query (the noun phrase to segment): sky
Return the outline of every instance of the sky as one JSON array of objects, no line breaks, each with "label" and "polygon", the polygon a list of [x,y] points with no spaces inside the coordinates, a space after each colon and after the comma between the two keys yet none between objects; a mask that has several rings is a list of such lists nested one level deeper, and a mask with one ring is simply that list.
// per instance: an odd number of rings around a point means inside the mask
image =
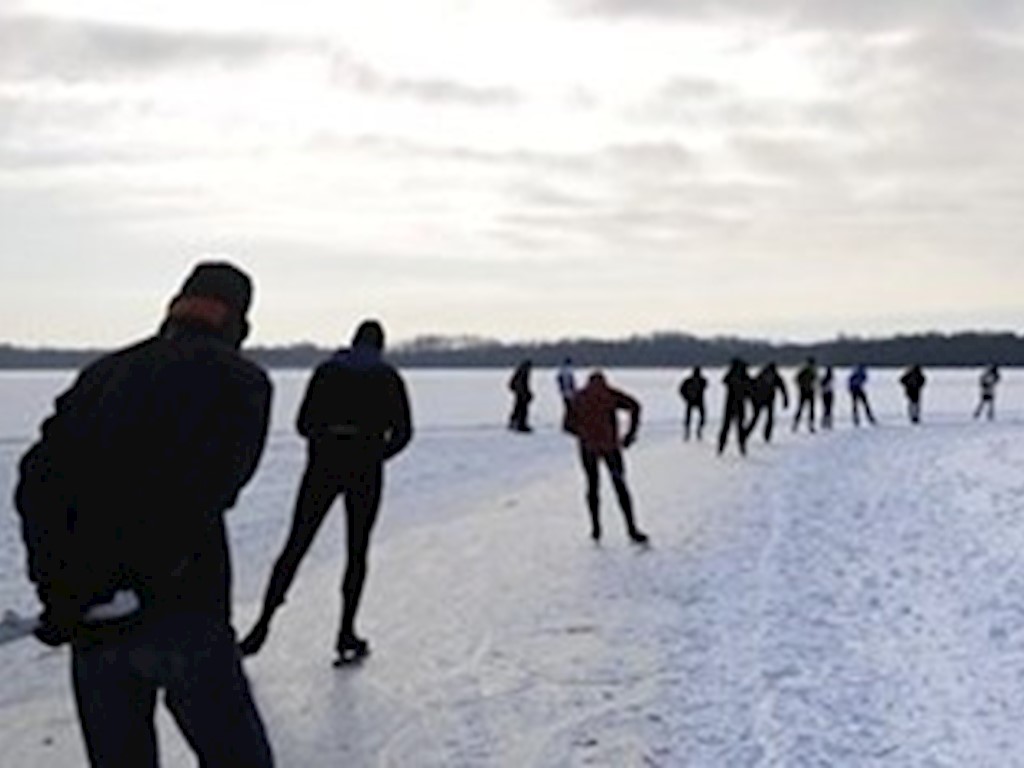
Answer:
[{"label": "sky", "polygon": [[0,0],[0,343],[107,347],[150,333],[191,264],[203,259],[231,259],[254,276],[253,342],[345,342],[361,317],[379,317],[394,341],[434,334],[525,340],[674,331],[800,340],[932,330],[1020,330],[1024,314],[1024,3],[994,0],[414,0],[253,2],[249,0]]}]

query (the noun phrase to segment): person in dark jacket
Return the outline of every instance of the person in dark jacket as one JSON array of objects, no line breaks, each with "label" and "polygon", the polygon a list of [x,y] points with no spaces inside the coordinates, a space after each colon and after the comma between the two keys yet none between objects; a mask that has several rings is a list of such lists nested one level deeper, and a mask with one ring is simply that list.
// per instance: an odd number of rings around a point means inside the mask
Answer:
[{"label": "person in dark jacket", "polygon": [[868,380],[867,366],[863,364],[857,364],[849,375],[848,386],[851,402],[852,421],[855,427],[860,425],[860,410],[862,407],[869,423],[875,425],[876,421],[871,409],[866,390],[866,384]]},{"label": "person in dark jacket", "polygon": [[908,416],[912,424],[920,423],[921,413],[921,395],[927,379],[920,365],[915,364],[905,371],[901,377],[900,382],[904,390],[908,405]]},{"label": "person in dark jacket", "polygon": [[996,388],[1000,380],[1000,373],[997,365],[990,365],[982,374],[979,379],[979,391],[980,397],[979,402],[973,414],[974,419],[978,419],[987,409],[987,418],[991,421],[995,419],[995,396]]},{"label": "person in dark jacket", "polygon": [[747,370],[747,363],[739,358],[733,358],[723,380],[726,390],[724,412],[719,435],[718,454],[722,454],[727,444],[730,429],[735,429],[738,448],[741,454],[745,456],[748,433],[746,422],[746,403],[750,397],[752,382]]},{"label": "person in dark jacket", "polygon": [[533,398],[532,392],[530,388],[530,376],[532,369],[532,360],[526,359],[518,365],[510,379],[508,386],[514,397],[513,408],[507,425],[510,430],[521,432],[531,432],[532,428],[528,425],[528,415],[529,405]]},{"label": "person in dark jacket", "polygon": [[685,404],[684,429],[684,439],[689,441],[691,432],[691,423],[695,412],[697,416],[696,435],[697,440],[701,440],[706,420],[705,393],[707,385],[707,379],[702,373],[700,366],[694,366],[691,375],[682,381],[679,387],[679,393]]},{"label": "person in dark jacket", "polygon": [[787,388],[774,363],[768,363],[761,370],[751,383],[751,401],[754,407],[754,414],[746,430],[747,438],[753,432],[762,414],[766,415],[763,433],[764,442],[770,442],[772,437],[774,424],[775,406],[777,395],[781,395],[783,408],[789,408],[789,397]]},{"label": "person in dark jacket", "polygon": [[829,430],[833,428],[833,411],[835,387],[834,382],[834,368],[829,364],[825,369],[820,381],[820,391],[822,403],[822,408],[821,425],[822,429]]},{"label": "person in dark jacket", "polygon": [[265,443],[272,387],[265,373],[237,351],[249,328],[245,317],[253,292],[249,277],[229,263],[208,262],[197,265],[173,300],[159,334],[93,362],[57,400],[54,413],[42,424],[42,436],[22,458],[15,499],[28,556],[28,571],[44,607],[35,635],[49,645],[71,644],[73,689],[87,753],[92,766],[156,766],[157,748],[153,718],[159,692],[202,765],[271,766],[271,749],[240,663],[230,619],[231,572],[224,516],[253,474]]},{"label": "person in dark jacket", "polygon": [[813,433],[815,429],[815,400],[818,383],[818,376],[816,362],[813,357],[809,357],[797,373],[796,382],[798,393],[798,404],[791,429],[795,432],[798,430],[801,418],[806,411],[807,421],[809,431]]},{"label": "person in dark jacket", "polygon": [[[587,486],[586,495],[591,522],[591,537],[596,543],[601,537],[599,486],[599,464],[603,462],[608,467],[630,539],[636,544],[647,544],[648,536],[636,527],[632,500],[625,478],[625,467],[622,450],[627,449],[636,441],[641,409],[639,402],[628,394],[609,386],[603,374],[598,371],[591,374],[585,387],[574,396],[570,410],[570,426],[578,438],[580,459],[585,473]],[[624,437],[619,438],[618,413],[621,409],[630,415],[630,424]]]},{"label": "person in dark jacket", "polygon": [[280,607],[304,557],[335,499],[343,494],[347,524],[347,560],[342,585],[342,614],[336,645],[339,663],[366,656],[370,644],[356,634],[355,622],[367,573],[367,557],[371,534],[378,512],[382,492],[384,463],[402,451],[413,437],[410,410],[405,384],[396,369],[382,358],[384,331],[378,321],[362,321],[354,335],[351,348],[341,350],[316,368],[307,389],[297,417],[297,430],[307,441],[308,461],[297,496],[289,536],[275,564],[265,595],[260,616],[240,645],[243,655],[257,654],[267,638],[273,616]]}]

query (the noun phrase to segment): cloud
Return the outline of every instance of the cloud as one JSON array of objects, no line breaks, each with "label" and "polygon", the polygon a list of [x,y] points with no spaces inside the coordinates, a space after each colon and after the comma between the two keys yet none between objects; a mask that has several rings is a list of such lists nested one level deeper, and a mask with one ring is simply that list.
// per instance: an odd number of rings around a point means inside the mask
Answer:
[{"label": "cloud", "polygon": [[778,0],[774,3],[763,0],[561,0],[562,6],[571,14],[585,17],[692,22],[703,22],[739,17],[780,23],[795,27],[858,30],[893,29],[946,18],[956,19],[963,23],[979,23],[996,27],[1020,23],[1024,17],[1020,4],[1009,0],[981,0],[965,3],[942,0],[893,0],[889,2],[851,2],[847,0]]},{"label": "cloud", "polygon": [[127,75],[156,74],[168,69],[215,67],[239,67],[257,63],[292,45],[274,37],[255,34],[224,34],[205,32],[173,31],[31,15],[0,15],[0,79],[11,80],[54,79],[73,82],[123,78]]},{"label": "cloud", "polygon": [[456,104],[485,107],[494,106],[513,106],[523,102],[523,95],[512,87],[471,85],[451,79],[429,78],[416,78],[384,73],[379,69],[344,52],[335,52],[332,57],[332,78],[335,83],[352,88],[367,95],[397,98],[407,98],[427,103]]}]

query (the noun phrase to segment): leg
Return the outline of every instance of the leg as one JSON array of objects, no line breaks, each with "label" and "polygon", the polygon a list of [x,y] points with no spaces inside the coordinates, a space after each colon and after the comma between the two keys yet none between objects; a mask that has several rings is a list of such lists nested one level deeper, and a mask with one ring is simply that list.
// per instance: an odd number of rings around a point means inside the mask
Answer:
[{"label": "leg", "polygon": [[702,440],[703,431],[706,421],[706,409],[704,403],[700,402],[697,406],[698,416],[698,420],[696,434],[698,440]]},{"label": "leg", "polygon": [[632,500],[625,478],[625,469],[623,457],[621,451],[616,450],[602,456],[609,470],[625,522],[628,535],[634,542],[641,543],[647,541],[646,535],[639,531],[635,524]]},{"label": "leg", "polygon": [[796,432],[799,427],[800,420],[804,410],[806,400],[802,393],[799,397],[797,408],[793,418],[792,431]]},{"label": "leg", "polygon": [[257,622],[240,644],[243,655],[251,655],[257,653],[265,642],[273,615],[285,601],[286,594],[306,553],[339,491],[339,482],[336,469],[326,465],[325,459],[315,460],[311,456],[302,480],[295,505],[291,527],[286,543],[275,563],[265,596],[262,610]]},{"label": "leg", "polygon": [[601,529],[599,514],[599,483],[597,455],[585,449],[581,443],[579,447],[579,452],[586,479],[586,499],[591,521],[591,536],[595,541],[600,539]]},{"label": "leg", "polygon": [[871,409],[870,404],[867,398],[866,393],[861,393],[861,397],[868,422],[873,425],[877,423]]},{"label": "leg", "polygon": [[851,393],[851,418],[852,422],[855,427],[859,426],[859,407],[860,393],[855,391]]},{"label": "leg", "polygon": [[808,409],[808,426],[811,433],[815,432],[815,399],[812,393],[807,399]]},{"label": "leg", "polygon": [[242,670],[233,633],[223,619],[213,616],[187,616],[176,622],[164,635],[166,705],[198,758],[200,766],[237,766],[241,768],[271,768],[273,757],[263,724],[251,694],[248,682]]},{"label": "leg", "polygon": [[766,419],[763,434],[763,438],[766,443],[771,441],[774,425],[774,404],[770,404],[765,407],[766,413]]},{"label": "leg", "polygon": [[125,640],[85,647],[77,643],[72,650],[72,677],[75,700],[82,732],[90,764],[95,768],[130,766],[144,768],[156,768],[158,764],[156,735],[153,718],[158,687],[154,681],[138,675],[132,670],[130,660],[131,644]]},{"label": "leg", "polygon": [[686,405],[684,423],[684,440],[689,441],[691,429],[691,421],[693,414],[694,408],[693,404],[688,402]]},{"label": "leg", "polygon": [[347,526],[347,562],[342,584],[343,609],[338,638],[338,648],[339,652],[357,638],[355,630],[355,622],[368,569],[368,551],[371,533],[375,523],[380,504],[383,479],[383,467],[378,461],[353,473],[350,485],[345,492],[345,502]]}]

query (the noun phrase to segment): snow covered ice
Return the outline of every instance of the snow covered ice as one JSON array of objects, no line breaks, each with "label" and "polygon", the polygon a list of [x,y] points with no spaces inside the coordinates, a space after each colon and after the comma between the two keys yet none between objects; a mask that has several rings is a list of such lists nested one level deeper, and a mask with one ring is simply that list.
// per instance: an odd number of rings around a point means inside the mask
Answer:
[{"label": "snow covered ice", "polygon": [[[704,444],[680,441],[679,371],[611,371],[610,382],[638,395],[646,408],[638,444],[626,454],[639,523],[653,538],[649,550],[628,543],[609,483],[604,485],[602,544],[591,543],[574,443],[557,429],[560,405],[550,371],[534,371],[536,434],[515,436],[502,428],[510,405],[503,372],[412,371],[408,375],[418,433],[407,453],[391,464],[360,622],[375,651],[363,664],[335,671],[330,665],[338,612],[344,529],[340,505],[326,522],[260,655],[245,663],[281,766],[313,766],[1024,766],[1024,380],[1009,370],[999,391],[1000,419],[994,425],[969,419],[977,398],[976,372],[931,371],[921,427],[908,426],[893,372],[875,371],[868,389],[882,426],[852,429],[844,390],[838,391],[835,432],[793,436],[784,412],[770,447],[752,435],[749,458],[714,455],[715,422],[708,425]],[[85,760],[71,702],[66,652],[21,639],[0,646],[0,756],[10,766],[80,766]],[[305,454],[290,426],[306,375],[278,373],[273,432],[259,474],[230,515],[235,568],[236,628],[247,629],[288,524]],[[9,500],[17,461],[68,374],[2,374],[0,378],[0,489]],[[35,611],[12,511],[0,523],[0,610]],[[194,764],[166,713],[158,718],[165,766]],[[720,390],[713,376],[708,415],[718,416]]]}]

